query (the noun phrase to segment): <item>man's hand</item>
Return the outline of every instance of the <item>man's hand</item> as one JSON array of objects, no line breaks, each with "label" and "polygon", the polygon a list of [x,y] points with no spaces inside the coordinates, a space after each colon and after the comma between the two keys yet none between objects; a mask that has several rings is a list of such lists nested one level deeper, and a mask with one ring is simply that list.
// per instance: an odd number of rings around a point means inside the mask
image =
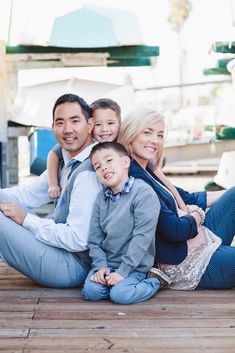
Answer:
[{"label": "man's hand", "polygon": [[106,276],[106,281],[108,286],[111,286],[115,285],[120,282],[120,281],[124,279],[124,277],[122,277],[119,273],[115,272],[112,272],[110,275]]},{"label": "man's hand", "polygon": [[90,280],[101,284],[107,285],[106,278],[110,273],[109,269],[107,268],[102,268],[100,269],[91,276]]},{"label": "man's hand", "polygon": [[10,218],[18,224],[22,225],[24,220],[26,216],[26,212],[14,201],[11,201],[8,200],[4,201],[0,201],[0,209],[4,215]]}]

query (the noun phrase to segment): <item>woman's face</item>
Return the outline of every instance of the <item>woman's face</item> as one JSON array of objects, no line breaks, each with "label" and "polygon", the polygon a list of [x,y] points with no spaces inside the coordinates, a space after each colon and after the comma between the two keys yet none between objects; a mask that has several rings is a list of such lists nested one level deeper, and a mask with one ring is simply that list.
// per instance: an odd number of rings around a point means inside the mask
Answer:
[{"label": "woman's face", "polygon": [[161,122],[152,123],[144,129],[141,132],[131,143],[132,150],[135,160],[139,163],[142,168],[146,169],[147,165],[150,160],[156,159],[156,156],[159,149],[162,148],[164,137],[164,121],[159,121]]}]

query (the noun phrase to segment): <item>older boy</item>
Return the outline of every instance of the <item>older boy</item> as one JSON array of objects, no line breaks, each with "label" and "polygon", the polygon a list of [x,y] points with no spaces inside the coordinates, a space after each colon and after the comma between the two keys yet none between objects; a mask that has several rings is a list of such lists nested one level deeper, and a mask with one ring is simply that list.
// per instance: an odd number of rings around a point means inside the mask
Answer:
[{"label": "older boy", "polygon": [[116,142],[105,142],[97,145],[93,148],[90,156],[94,168],[99,179],[107,188],[99,193],[94,206],[88,241],[93,267],[85,282],[82,294],[85,300],[101,300],[109,297],[114,302],[120,304],[130,304],[149,299],[156,293],[160,286],[159,278],[146,278],[147,273],[153,264],[155,252],[155,232],[160,209],[160,205],[157,197],[150,187],[141,181],[128,176],[130,161],[128,154],[124,147]]}]

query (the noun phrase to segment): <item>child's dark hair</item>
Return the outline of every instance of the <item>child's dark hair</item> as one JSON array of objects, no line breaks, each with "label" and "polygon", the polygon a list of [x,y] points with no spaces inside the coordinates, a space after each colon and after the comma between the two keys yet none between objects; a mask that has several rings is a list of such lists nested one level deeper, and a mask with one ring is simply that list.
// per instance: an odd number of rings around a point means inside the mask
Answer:
[{"label": "child's dark hair", "polygon": [[102,142],[97,144],[93,147],[91,152],[90,155],[91,160],[95,152],[100,151],[106,149],[108,150],[109,149],[113,150],[119,154],[119,155],[124,156],[128,156],[128,153],[125,147],[121,144],[115,141],[111,141],[113,142]]},{"label": "child's dark hair", "polygon": [[100,109],[109,109],[113,110],[116,114],[117,117],[120,123],[121,119],[121,109],[119,105],[114,101],[108,98],[102,98],[93,102],[90,106],[91,111],[91,115],[93,114],[95,110]]},{"label": "child's dark hair", "polygon": [[53,120],[54,122],[55,115],[55,111],[57,107],[58,106],[65,103],[69,102],[70,103],[75,103],[79,104],[86,119],[88,121],[91,116],[91,110],[89,106],[84,99],[79,96],[78,95],[69,93],[70,94],[65,94],[61,96],[57,99],[55,103],[52,112]]}]

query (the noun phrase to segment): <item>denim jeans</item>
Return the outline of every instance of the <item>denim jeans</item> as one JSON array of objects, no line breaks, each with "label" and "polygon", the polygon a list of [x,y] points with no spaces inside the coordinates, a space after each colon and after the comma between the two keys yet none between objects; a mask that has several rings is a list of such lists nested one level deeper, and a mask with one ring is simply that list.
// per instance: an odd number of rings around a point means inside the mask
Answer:
[{"label": "denim jeans", "polygon": [[131,304],[143,301],[148,299],[152,297],[158,290],[160,286],[159,280],[155,278],[146,279],[146,273],[143,273],[135,271],[131,272],[128,277],[125,278],[114,286],[110,287],[90,280],[95,271],[91,270],[85,282],[82,292],[82,296],[84,300],[89,300],[96,301],[104,299],[109,298],[115,303],[120,304]]},{"label": "denim jeans", "polygon": [[207,268],[200,281],[197,289],[222,289],[235,287],[235,247],[231,246],[235,233],[235,187],[232,187],[223,194],[220,198],[211,208],[206,215],[204,225],[213,231],[218,236],[223,240],[221,245],[212,256]]}]

